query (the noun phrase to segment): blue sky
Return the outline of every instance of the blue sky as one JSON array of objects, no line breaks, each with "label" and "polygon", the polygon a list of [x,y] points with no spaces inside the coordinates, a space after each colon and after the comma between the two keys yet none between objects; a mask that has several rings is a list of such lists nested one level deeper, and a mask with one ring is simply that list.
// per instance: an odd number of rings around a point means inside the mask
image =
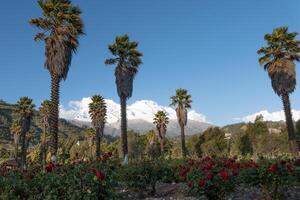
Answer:
[{"label": "blue sky", "polygon": [[[193,97],[193,109],[206,115],[209,121],[221,125],[234,122],[234,118],[244,116],[261,110],[278,111],[282,109],[281,101],[272,90],[269,78],[257,62],[258,56],[256,52],[258,48],[264,45],[263,36],[274,28],[280,26],[288,26],[291,31],[300,31],[300,0],[250,0],[246,1],[236,0],[150,0],[73,0],[82,9],[86,35],[80,38],[80,47],[72,62],[71,68],[67,80],[61,84],[61,103],[65,106],[72,100],[77,100],[98,93],[117,102],[119,102],[115,87],[113,67],[105,66],[104,61],[109,55],[107,45],[113,42],[116,35],[127,33],[133,40],[139,41],[139,48],[144,54],[143,60],[144,64],[140,67],[140,71],[134,82],[134,93],[129,103],[143,99],[153,100],[162,105],[168,105],[175,89],[180,87],[188,89]],[[6,1],[1,4],[0,22],[1,26],[0,37],[0,98],[13,103],[21,96],[29,96],[34,99],[35,104],[39,105],[42,100],[49,98],[50,82],[48,71],[44,69],[44,47],[42,43],[34,43],[33,38],[37,30],[27,23],[30,18],[42,16],[35,0],[17,0],[15,1]],[[297,89],[291,96],[291,102],[294,109],[300,109],[300,93]]]}]

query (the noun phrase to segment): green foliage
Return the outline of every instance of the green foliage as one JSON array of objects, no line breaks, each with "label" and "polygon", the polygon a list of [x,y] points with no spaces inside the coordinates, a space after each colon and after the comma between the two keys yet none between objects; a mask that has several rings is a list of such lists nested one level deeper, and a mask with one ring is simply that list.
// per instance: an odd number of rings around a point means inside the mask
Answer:
[{"label": "green foliage", "polygon": [[295,126],[295,130],[296,136],[299,140],[300,138],[300,118],[297,122],[296,120]]},{"label": "green foliage", "polygon": [[189,137],[187,137],[186,143],[187,149],[189,156],[195,157],[197,156],[201,156],[201,147],[200,147],[202,143],[199,142],[199,141],[201,137],[201,135],[199,138],[199,135],[193,135]]},{"label": "green foliage", "polygon": [[243,134],[245,135],[241,136],[239,143],[239,150],[242,156],[251,155],[252,155],[253,152],[252,143],[248,135],[249,134]]},{"label": "green foliage", "polygon": [[221,157],[222,156],[227,155],[228,152],[227,143],[225,139],[225,134],[223,130],[217,127],[213,127],[206,130],[201,137],[196,145],[198,146],[198,153],[203,153],[203,155],[213,155]]},{"label": "green foliage", "polygon": [[[53,199],[114,199],[114,187],[117,183],[112,179],[115,168],[113,163],[107,163],[105,164],[98,162],[90,163],[75,164],[55,167],[53,172],[44,173],[38,169],[30,169],[22,174],[18,172],[10,172],[4,176],[0,176],[0,199],[32,199],[36,200]],[[100,179],[96,175],[96,170],[105,176]]]},{"label": "green foliage", "polygon": [[[10,127],[12,126],[13,120],[18,118],[18,116],[14,111],[16,108],[16,106],[11,104],[3,103],[0,102],[0,144],[1,144],[9,151],[13,151],[13,136],[10,132]],[[69,137],[78,136],[82,139],[84,138],[84,132],[83,134],[84,129],[72,124],[64,119],[60,119],[59,122],[59,135],[60,139],[64,139]],[[33,110],[34,115],[33,116],[31,124],[31,130],[34,132],[33,137],[29,143],[33,146],[39,143],[41,140],[40,138],[42,134],[42,127],[40,118],[41,118],[39,113],[35,110]]]},{"label": "green foliage", "polygon": [[235,158],[216,158],[206,157],[199,160],[187,160],[179,165],[180,170],[179,177],[189,186],[191,194],[200,197],[204,195],[210,200],[221,200],[228,199],[238,186],[247,187],[254,187],[259,188],[263,195],[258,199],[273,199],[275,200],[284,199],[284,192],[288,189],[299,184],[300,172],[300,159],[279,159],[275,160],[265,159],[261,159],[256,162],[252,160],[238,160]]},{"label": "green foliage", "polygon": [[155,186],[158,181],[165,182],[172,182],[176,180],[175,167],[179,162],[167,162],[163,160],[155,160],[153,161],[142,161],[135,163],[131,163],[128,165],[123,167],[120,172],[121,180],[129,189],[136,191],[141,191],[139,192],[147,191],[148,193],[155,194]]}]

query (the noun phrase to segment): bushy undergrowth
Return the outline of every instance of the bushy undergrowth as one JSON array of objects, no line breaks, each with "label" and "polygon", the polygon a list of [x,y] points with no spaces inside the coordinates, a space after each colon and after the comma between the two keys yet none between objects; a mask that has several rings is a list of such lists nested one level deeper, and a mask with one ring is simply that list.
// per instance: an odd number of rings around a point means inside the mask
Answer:
[{"label": "bushy undergrowth", "polygon": [[33,168],[23,171],[8,171],[3,169],[0,178],[0,199],[32,199],[36,200],[40,199],[42,200],[51,199],[114,199],[114,187],[116,184],[113,173],[116,167],[114,161],[105,159],[99,161],[84,163],[76,163],[62,166],[51,164],[47,165],[46,169]]},{"label": "bushy undergrowth", "polygon": [[155,193],[155,185],[159,182],[171,183],[174,182],[185,182],[189,187],[190,195],[199,197],[204,195],[209,199],[226,199],[239,187],[258,187],[267,199],[282,199],[284,190],[300,183],[300,159],[271,160],[267,159],[263,159],[255,161],[251,160],[238,160],[235,158],[215,158],[207,157],[196,160],[157,160],[134,162],[124,166],[120,165],[120,161],[111,158],[111,154],[105,154],[99,161],[75,163],[61,166],[50,164],[44,169],[37,167],[28,169],[24,171],[2,169],[0,179],[0,199],[119,199],[118,191],[125,189],[134,192],[147,192],[149,195]]},{"label": "bushy undergrowth", "polygon": [[200,196],[204,195],[209,199],[220,200],[225,199],[235,191],[237,187],[242,186],[247,187],[251,186],[258,187],[262,192],[265,199],[283,199],[284,191],[288,188],[296,185],[300,183],[300,159],[286,160],[271,160],[263,159],[256,162],[252,160],[244,161],[239,161],[235,158],[230,159],[205,157],[205,158],[198,160],[188,160],[180,164],[181,171],[179,175],[182,179],[182,181],[186,182],[190,189],[190,193],[195,196]]}]

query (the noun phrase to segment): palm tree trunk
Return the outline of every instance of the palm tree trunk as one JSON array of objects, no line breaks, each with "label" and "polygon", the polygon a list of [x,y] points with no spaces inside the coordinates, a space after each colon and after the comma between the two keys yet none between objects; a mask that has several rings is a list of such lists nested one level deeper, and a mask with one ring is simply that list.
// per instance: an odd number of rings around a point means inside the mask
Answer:
[{"label": "palm tree trunk", "polygon": [[128,156],[128,149],[127,132],[127,125],[126,106],[127,108],[126,102],[126,98],[125,96],[121,96],[120,98],[121,104],[121,134],[122,144],[123,158],[125,163],[123,164],[128,164],[125,162],[127,162],[126,160]]},{"label": "palm tree trunk", "polygon": [[164,151],[164,140],[165,139],[161,138],[160,143],[161,152],[163,155]]},{"label": "palm tree trunk", "polygon": [[44,124],[43,131],[42,147],[43,165],[45,168],[46,164],[46,127]]},{"label": "palm tree trunk", "polygon": [[161,134],[160,129],[159,131],[158,129],[159,133],[158,136],[159,134],[160,144],[160,148],[161,154],[163,157],[164,151],[164,138],[162,136],[162,132]]},{"label": "palm tree trunk", "polygon": [[182,157],[185,158],[186,157],[186,153],[185,138],[184,127],[182,124],[181,129],[181,139],[182,153]]},{"label": "palm tree trunk", "polygon": [[50,129],[51,139],[49,145],[50,145],[51,153],[51,159],[54,159],[51,161],[56,161],[56,158],[58,146],[58,124],[59,112],[58,108],[59,104],[59,86],[60,80],[58,76],[54,74],[52,74],[51,77],[51,99],[50,118]]},{"label": "palm tree trunk", "polygon": [[23,118],[21,124],[22,122],[21,129],[21,167],[24,168],[26,164],[27,149],[26,138],[26,134],[29,130],[30,126],[30,119],[28,118]]},{"label": "palm tree trunk", "polygon": [[18,143],[16,143],[15,150],[16,151],[15,154],[16,163],[18,163]]},{"label": "palm tree trunk", "polygon": [[100,157],[101,147],[101,130],[100,128],[96,128],[96,158],[99,158]]},{"label": "palm tree trunk", "polygon": [[288,139],[289,137],[291,151],[293,155],[297,156],[298,152],[298,147],[296,141],[296,137],[295,135],[293,122],[292,117],[291,109],[290,105],[289,94],[284,94],[282,95],[282,99],[285,115],[286,119],[286,123],[288,134]]}]

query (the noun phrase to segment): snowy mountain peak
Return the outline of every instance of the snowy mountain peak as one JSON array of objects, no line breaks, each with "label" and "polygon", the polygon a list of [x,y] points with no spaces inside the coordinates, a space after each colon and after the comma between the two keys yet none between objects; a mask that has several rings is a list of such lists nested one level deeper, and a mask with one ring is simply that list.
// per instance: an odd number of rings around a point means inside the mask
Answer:
[{"label": "snowy mountain peak", "polygon": [[[139,100],[130,105],[127,106],[127,116],[128,120],[143,120],[152,123],[155,113],[160,110],[163,110],[168,113],[168,117],[172,120],[176,120],[176,113],[174,109],[170,107],[158,105],[156,102],[149,100]],[[86,122],[91,122],[88,111],[88,106],[91,101],[91,97],[85,97],[78,101],[71,101],[68,106],[68,108],[63,107],[65,106],[60,106],[60,117],[69,120],[76,120]],[[106,98],[107,110],[107,120],[108,124],[119,122],[120,118],[120,105],[112,100]],[[206,122],[206,118],[204,115],[193,110],[188,112],[188,118],[195,121],[202,122]]]}]

